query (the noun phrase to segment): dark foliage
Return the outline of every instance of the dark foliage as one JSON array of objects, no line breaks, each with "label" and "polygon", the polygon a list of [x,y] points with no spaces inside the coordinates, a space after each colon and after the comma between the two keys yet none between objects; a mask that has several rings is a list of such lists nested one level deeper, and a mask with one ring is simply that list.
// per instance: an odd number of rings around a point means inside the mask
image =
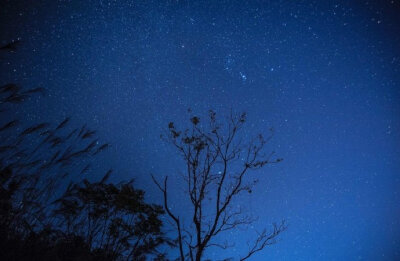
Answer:
[{"label": "dark foliage", "polygon": [[[67,118],[54,126],[47,123],[39,123],[26,127],[16,119],[0,121],[0,260],[144,260],[151,256],[162,261],[164,255],[158,251],[159,247],[167,242],[161,230],[162,224],[160,217],[164,213],[162,207],[144,202],[144,191],[133,188],[132,181],[114,184],[107,181],[112,171],[108,171],[100,181],[94,183],[80,177],[90,171],[90,163],[95,155],[106,149],[109,145],[99,143],[95,136],[95,132],[84,126],[80,128],[70,128],[70,119]],[[6,84],[0,87],[0,116],[5,116],[5,112],[11,109],[14,104],[23,102],[34,94],[43,93],[43,89],[39,88],[24,90],[15,84]],[[0,51],[15,51],[16,42],[0,48]]]},{"label": "dark foliage", "polygon": [[108,184],[103,180],[99,182],[91,183],[85,179],[83,182],[69,186],[62,197],[55,202],[57,206],[55,212],[59,226],[68,234],[80,235],[90,247],[90,249],[105,251],[111,259],[117,259],[122,257],[137,260],[145,260],[145,256],[150,253],[157,254],[156,248],[165,242],[164,238],[161,231],[162,222],[159,218],[164,212],[160,206],[146,204],[144,201],[144,192],[141,190],[134,189],[131,182],[120,183],[116,185],[112,184]]}]

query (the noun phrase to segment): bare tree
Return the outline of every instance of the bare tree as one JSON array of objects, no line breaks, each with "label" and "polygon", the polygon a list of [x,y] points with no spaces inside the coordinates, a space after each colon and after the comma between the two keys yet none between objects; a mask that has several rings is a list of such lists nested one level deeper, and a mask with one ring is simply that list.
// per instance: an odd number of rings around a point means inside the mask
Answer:
[{"label": "bare tree", "polygon": [[[210,247],[219,247],[225,249],[231,246],[227,242],[220,244],[217,237],[225,232],[237,229],[241,226],[252,224],[256,219],[245,214],[243,210],[233,203],[245,193],[252,193],[253,186],[257,183],[257,179],[252,179],[248,174],[253,170],[258,170],[269,164],[279,163],[281,159],[274,157],[274,152],[264,154],[264,147],[272,136],[272,129],[270,137],[266,138],[260,135],[246,143],[241,140],[245,136],[240,133],[246,121],[246,113],[235,115],[231,113],[227,118],[226,126],[218,124],[215,111],[209,111],[209,121],[201,125],[199,117],[192,117],[190,128],[183,131],[177,130],[173,122],[169,123],[165,139],[174,145],[185,162],[185,172],[182,176],[187,184],[186,193],[189,197],[192,208],[188,212],[190,223],[184,223],[178,214],[172,212],[169,207],[168,194],[168,175],[164,178],[163,182],[159,182],[152,176],[154,182],[163,194],[164,200],[164,207],[167,213],[172,220],[178,235],[177,239],[180,255],[180,260],[193,260],[200,261],[204,254],[206,249]],[[255,240],[248,243],[248,251],[239,260],[247,260],[255,253],[276,242],[277,236],[287,228],[283,220],[280,224],[273,224],[273,229],[269,232],[265,229],[256,233]]]}]

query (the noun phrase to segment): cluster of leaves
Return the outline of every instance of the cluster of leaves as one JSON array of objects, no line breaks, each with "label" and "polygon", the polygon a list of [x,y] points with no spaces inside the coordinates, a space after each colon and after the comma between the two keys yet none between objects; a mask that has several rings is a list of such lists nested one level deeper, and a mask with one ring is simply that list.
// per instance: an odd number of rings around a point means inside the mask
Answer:
[{"label": "cluster of leaves", "polygon": [[[160,206],[144,203],[144,191],[133,188],[132,181],[115,184],[106,182],[112,171],[107,172],[101,181],[92,183],[85,179],[80,182],[75,182],[90,169],[90,159],[108,147],[108,144],[100,144],[94,136],[95,132],[84,127],[67,130],[69,119],[67,118],[54,127],[46,123],[35,124],[26,128],[20,128],[20,123],[16,120],[9,120],[0,126],[0,135],[2,139],[0,146],[0,228],[2,236],[0,243],[2,257],[17,260],[36,259],[47,260],[71,258],[88,260],[93,259],[114,260],[123,259],[144,260],[150,254],[154,254],[161,259],[163,255],[157,251],[158,247],[166,242],[161,230],[162,224],[160,217],[164,212]],[[21,102],[37,90],[23,91],[15,84],[8,84],[0,87],[0,106],[5,112],[9,104]],[[69,186],[62,186],[70,182]]]},{"label": "cluster of leaves", "polygon": [[103,181],[91,183],[85,179],[80,184],[71,184],[60,199],[56,201],[57,207],[55,211],[56,216],[59,220],[59,225],[67,234],[76,233],[82,236],[92,249],[106,251],[108,256],[112,259],[116,259],[122,256],[127,259],[144,260],[147,254],[152,253],[161,258],[162,254],[156,251],[157,247],[166,242],[161,230],[162,224],[160,217],[164,212],[160,206],[147,204],[144,201],[144,191],[140,190],[134,189],[131,182],[126,182],[115,185],[113,184],[107,184],[103,177]]},{"label": "cluster of leaves", "polygon": [[[25,127],[20,121],[10,118],[14,106],[25,101],[34,94],[45,92],[42,88],[24,90],[14,83],[0,86],[0,235],[0,259],[10,260],[144,260],[151,255],[162,261],[164,255],[158,251],[159,247],[167,241],[163,235],[161,217],[164,213],[162,207],[145,203],[144,198],[144,191],[134,188],[131,181],[115,184],[108,182],[111,170],[98,182],[92,182],[81,178],[91,170],[90,163],[94,161],[96,156],[110,145],[99,143],[95,136],[95,132],[86,127],[72,128],[69,117],[54,126],[48,123],[40,123]],[[0,51],[13,51],[15,45],[11,44],[0,48]]]}]

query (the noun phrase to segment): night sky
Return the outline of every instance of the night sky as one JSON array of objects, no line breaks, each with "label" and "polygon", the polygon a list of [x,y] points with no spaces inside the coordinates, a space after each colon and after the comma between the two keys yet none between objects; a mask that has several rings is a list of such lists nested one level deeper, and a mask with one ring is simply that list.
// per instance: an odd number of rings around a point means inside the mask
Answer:
[{"label": "night sky", "polygon": [[[97,131],[100,139],[113,145],[97,162],[98,169],[115,168],[114,181],[135,178],[137,186],[146,190],[148,201],[161,203],[161,195],[151,180],[150,173],[160,178],[168,174],[173,195],[172,202],[180,199],[183,183],[177,179],[184,166],[173,147],[160,140],[160,135],[171,120],[178,126],[187,126],[190,107],[202,120],[211,108],[221,117],[231,110],[249,113],[244,136],[267,132],[271,126],[276,132],[268,147],[285,160],[281,163],[265,167],[258,174],[260,181],[253,193],[238,203],[260,218],[255,225],[255,229],[285,218],[289,226],[277,243],[254,256],[253,260],[400,260],[400,4],[399,0],[363,1],[161,1],[13,1],[2,0],[0,10],[0,40],[2,44],[18,39],[22,42],[14,54],[2,55],[0,70],[1,84],[13,82],[27,88],[40,86],[47,89],[45,97],[35,96],[15,112],[28,122],[46,121],[57,122],[70,115],[76,125],[86,124]],[[228,251],[230,256],[237,256],[246,250],[247,231],[240,230],[226,236],[236,241],[236,246]],[[224,257],[219,250],[210,249],[205,255],[212,260]],[[184,202],[171,207],[183,216]],[[103,174],[93,174],[92,179],[97,179]]]}]

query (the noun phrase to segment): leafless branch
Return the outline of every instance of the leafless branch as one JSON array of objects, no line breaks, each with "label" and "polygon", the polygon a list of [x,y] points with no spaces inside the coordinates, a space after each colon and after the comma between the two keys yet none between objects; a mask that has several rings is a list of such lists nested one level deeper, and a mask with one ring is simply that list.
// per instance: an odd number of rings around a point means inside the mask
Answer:
[{"label": "leafless branch", "polygon": [[255,253],[260,251],[264,249],[266,246],[271,245],[276,243],[277,236],[287,228],[285,221],[282,221],[281,224],[277,225],[278,224],[273,224],[273,231],[269,233],[268,234],[266,229],[265,229],[260,233],[259,233],[257,238],[253,244],[250,248],[246,256],[243,257],[239,260],[242,261],[246,260],[249,258]]},{"label": "leafless branch", "polygon": [[[195,116],[190,119],[192,124],[190,128],[179,132],[173,122],[169,123],[166,138],[176,149],[185,162],[185,171],[184,178],[187,186],[186,191],[192,207],[190,214],[190,231],[181,229],[181,223],[178,217],[170,212],[167,202],[167,178],[164,179],[164,185],[159,184],[152,175],[153,180],[164,196],[164,205],[167,213],[176,225],[179,240],[181,260],[187,255],[192,260],[200,261],[206,249],[211,246],[224,248],[230,245],[215,242],[214,238],[221,233],[246,225],[253,223],[255,219],[244,214],[241,209],[237,211],[232,209],[232,203],[244,192],[251,193],[256,181],[249,182],[247,177],[250,170],[257,170],[268,164],[277,163],[281,159],[274,159],[274,152],[264,154],[264,147],[273,135],[269,135],[265,140],[261,134],[246,145],[239,133],[242,129],[246,120],[246,113],[236,114],[231,112],[227,119],[225,127],[217,122],[215,111],[210,111],[209,124],[200,125],[200,118]],[[284,226],[275,226],[272,234],[260,233],[256,241],[243,260],[249,258],[252,254],[261,250],[272,242],[275,237],[283,230]],[[190,237],[190,241],[182,239],[182,231]],[[183,241],[187,250],[183,251]]]}]

